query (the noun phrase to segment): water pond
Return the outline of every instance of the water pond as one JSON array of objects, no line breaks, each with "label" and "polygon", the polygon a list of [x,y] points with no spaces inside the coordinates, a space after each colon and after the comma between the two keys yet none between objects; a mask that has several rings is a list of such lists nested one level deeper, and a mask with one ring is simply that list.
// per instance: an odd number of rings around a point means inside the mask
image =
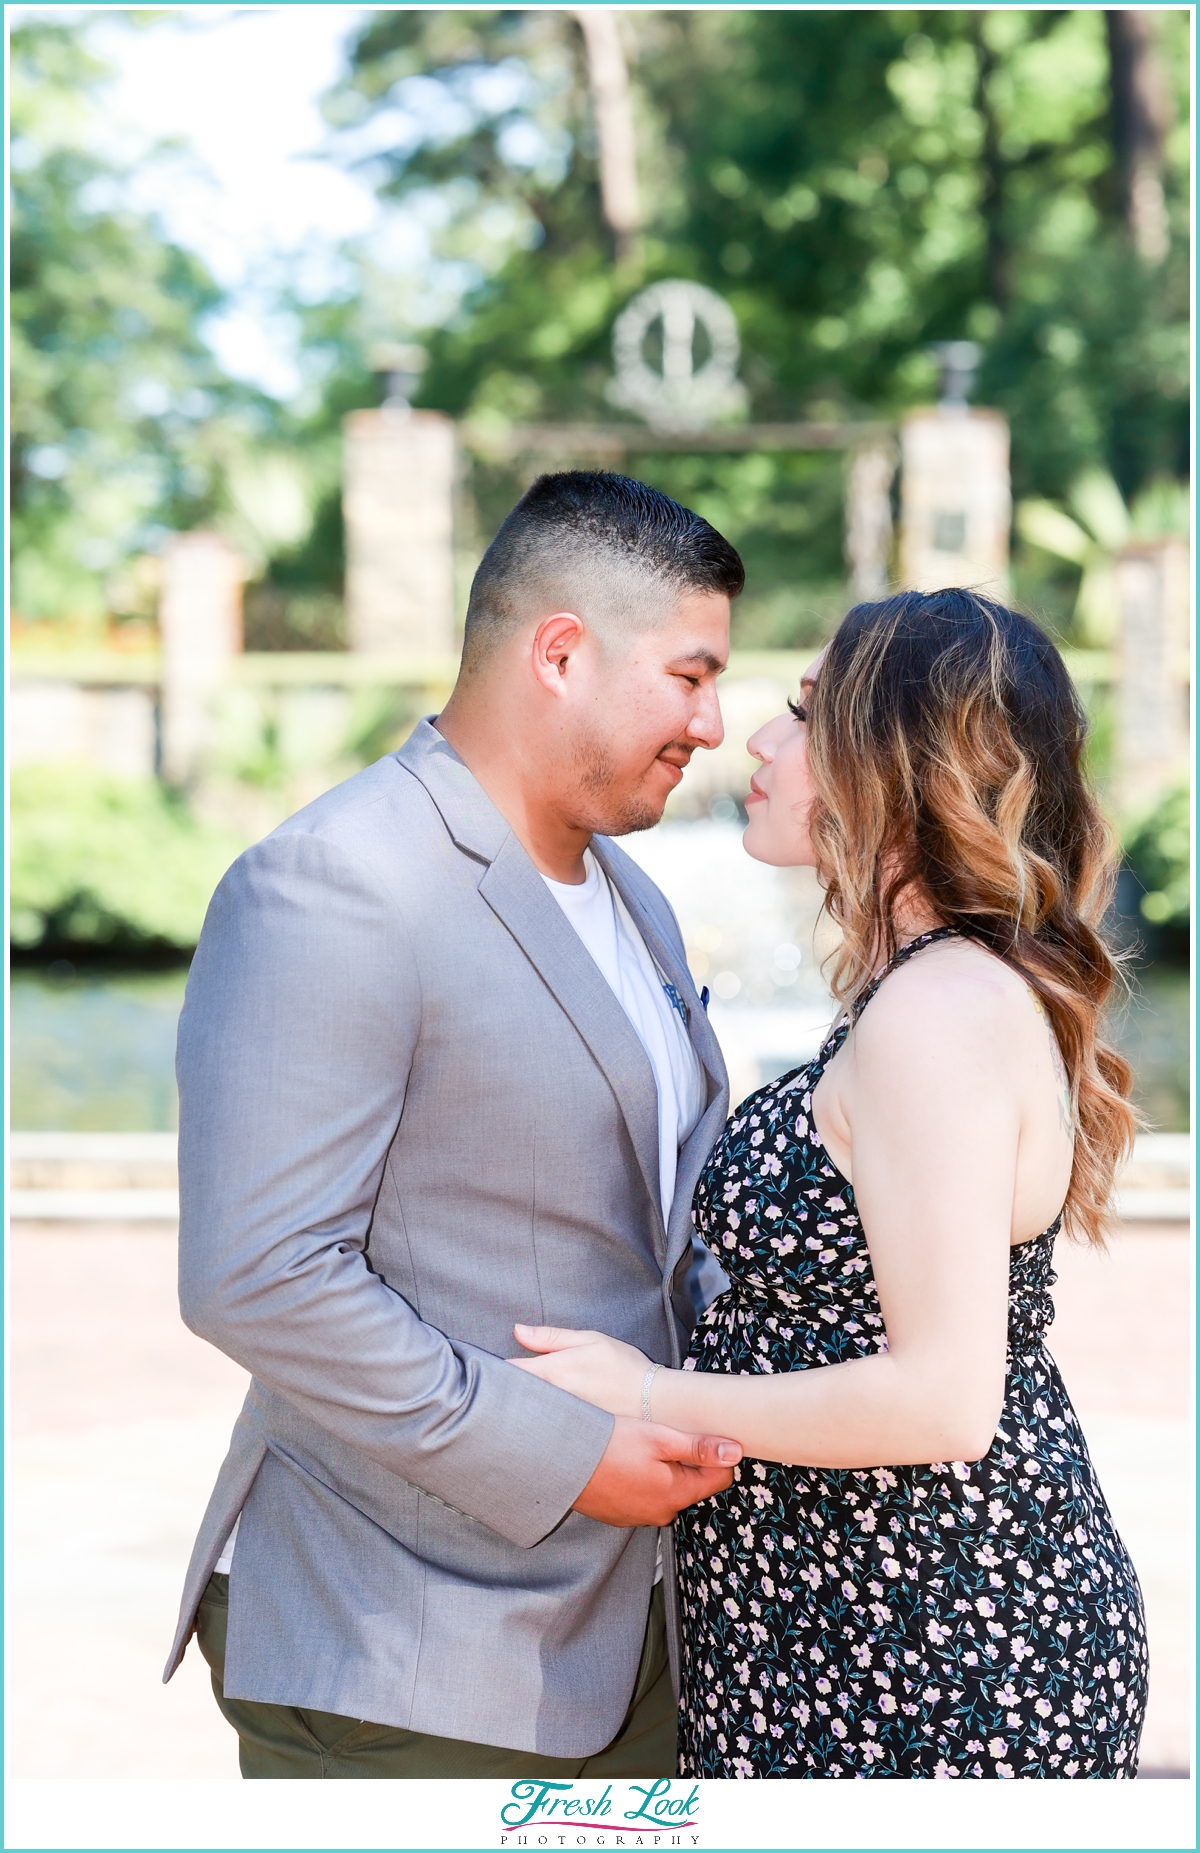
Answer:
[{"label": "water pond", "polygon": [[[176,1028],[186,980],[186,972],[54,972],[19,968],[12,976],[11,1104],[14,1130],[172,1130],[177,1124],[177,1108],[173,1069]],[[1185,972],[1152,968],[1144,973],[1128,1010],[1116,1021],[1117,1039],[1135,1066],[1138,1100],[1156,1130],[1181,1131],[1189,1127],[1188,1047],[1189,987]],[[752,1055],[741,1069],[741,1093],[807,1056],[812,1040],[807,1021],[793,1028],[792,1013],[734,1001],[714,1009],[714,1020],[734,1069],[738,1052],[748,1043]]]}]

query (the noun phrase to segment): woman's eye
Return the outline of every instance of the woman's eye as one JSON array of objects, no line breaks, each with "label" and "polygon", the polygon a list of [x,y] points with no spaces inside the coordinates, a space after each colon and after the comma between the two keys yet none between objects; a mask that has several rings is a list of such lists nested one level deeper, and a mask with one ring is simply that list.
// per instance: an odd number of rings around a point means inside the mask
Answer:
[{"label": "woman's eye", "polygon": [[807,723],[807,712],[805,708],[799,704],[789,701],[787,704],[790,711],[798,722]]}]

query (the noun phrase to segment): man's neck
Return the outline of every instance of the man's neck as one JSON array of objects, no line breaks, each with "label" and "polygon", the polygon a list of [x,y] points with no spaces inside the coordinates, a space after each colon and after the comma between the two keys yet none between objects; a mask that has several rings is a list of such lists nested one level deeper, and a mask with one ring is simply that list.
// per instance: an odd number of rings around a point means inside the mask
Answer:
[{"label": "man's neck", "polygon": [[539,781],[512,751],[511,737],[502,738],[485,720],[451,701],[433,723],[460,758],[513,831],[540,873],[566,885],[580,885],[586,878],[583,856],[591,840],[591,831],[565,820],[539,787]]}]

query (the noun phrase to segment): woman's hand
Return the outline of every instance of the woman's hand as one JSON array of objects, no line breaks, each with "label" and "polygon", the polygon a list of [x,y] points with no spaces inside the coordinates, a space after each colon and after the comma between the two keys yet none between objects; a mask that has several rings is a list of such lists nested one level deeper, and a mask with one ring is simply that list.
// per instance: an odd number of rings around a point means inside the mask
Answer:
[{"label": "woman's hand", "polygon": [[513,1327],[518,1342],[527,1350],[542,1354],[535,1358],[508,1360],[514,1365],[616,1416],[641,1418],[642,1387],[650,1361],[635,1347],[598,1332],[520,1325]]}]

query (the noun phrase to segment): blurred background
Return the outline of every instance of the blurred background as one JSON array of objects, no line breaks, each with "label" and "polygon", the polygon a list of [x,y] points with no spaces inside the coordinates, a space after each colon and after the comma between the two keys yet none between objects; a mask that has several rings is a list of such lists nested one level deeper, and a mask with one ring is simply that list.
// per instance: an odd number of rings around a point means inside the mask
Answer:
[{"label": "blurred background", "polygon": [[1092,765],[1123,852],[1113,931],[1129,954],[1131,985],[1109,1028],[1133,1062],[1145,1125],[1108,1256],[1062,1253],[1055,1344],[1150,1601],[1154,1676],[1145,1774],[1186,1774],[1190,1740],[1190,929],[1189,14],[1185,9],[426,10],[281,5],[270,9],[9,9],[12,140],[11,1074],[16,1605],[9,1637],[26,1695],[14,1775],[236,1775],[236,1758],[194,1653],[166,1694],[155,1683],[192,1534],[245,1384],[242,1372],[184,1332],[174,1310],[174,1036],[189,960],[214,883],[238,851],[316,795],[399,744],[453,683],[469,578],[500,518],[543,468],[625,469],[699,509],[741,549],[749,573],[722,695],[728,742],[693,765],[660,828],[627,843],[676,905],[696,978],[709,986],[737,1097],[809,1055],[829,1018],[815,883],[748,862],[740,850],[747,735],[780,706],[850,601],[902,585],[976,584],[1020,603],[1057,638],[1093,719]]}]

